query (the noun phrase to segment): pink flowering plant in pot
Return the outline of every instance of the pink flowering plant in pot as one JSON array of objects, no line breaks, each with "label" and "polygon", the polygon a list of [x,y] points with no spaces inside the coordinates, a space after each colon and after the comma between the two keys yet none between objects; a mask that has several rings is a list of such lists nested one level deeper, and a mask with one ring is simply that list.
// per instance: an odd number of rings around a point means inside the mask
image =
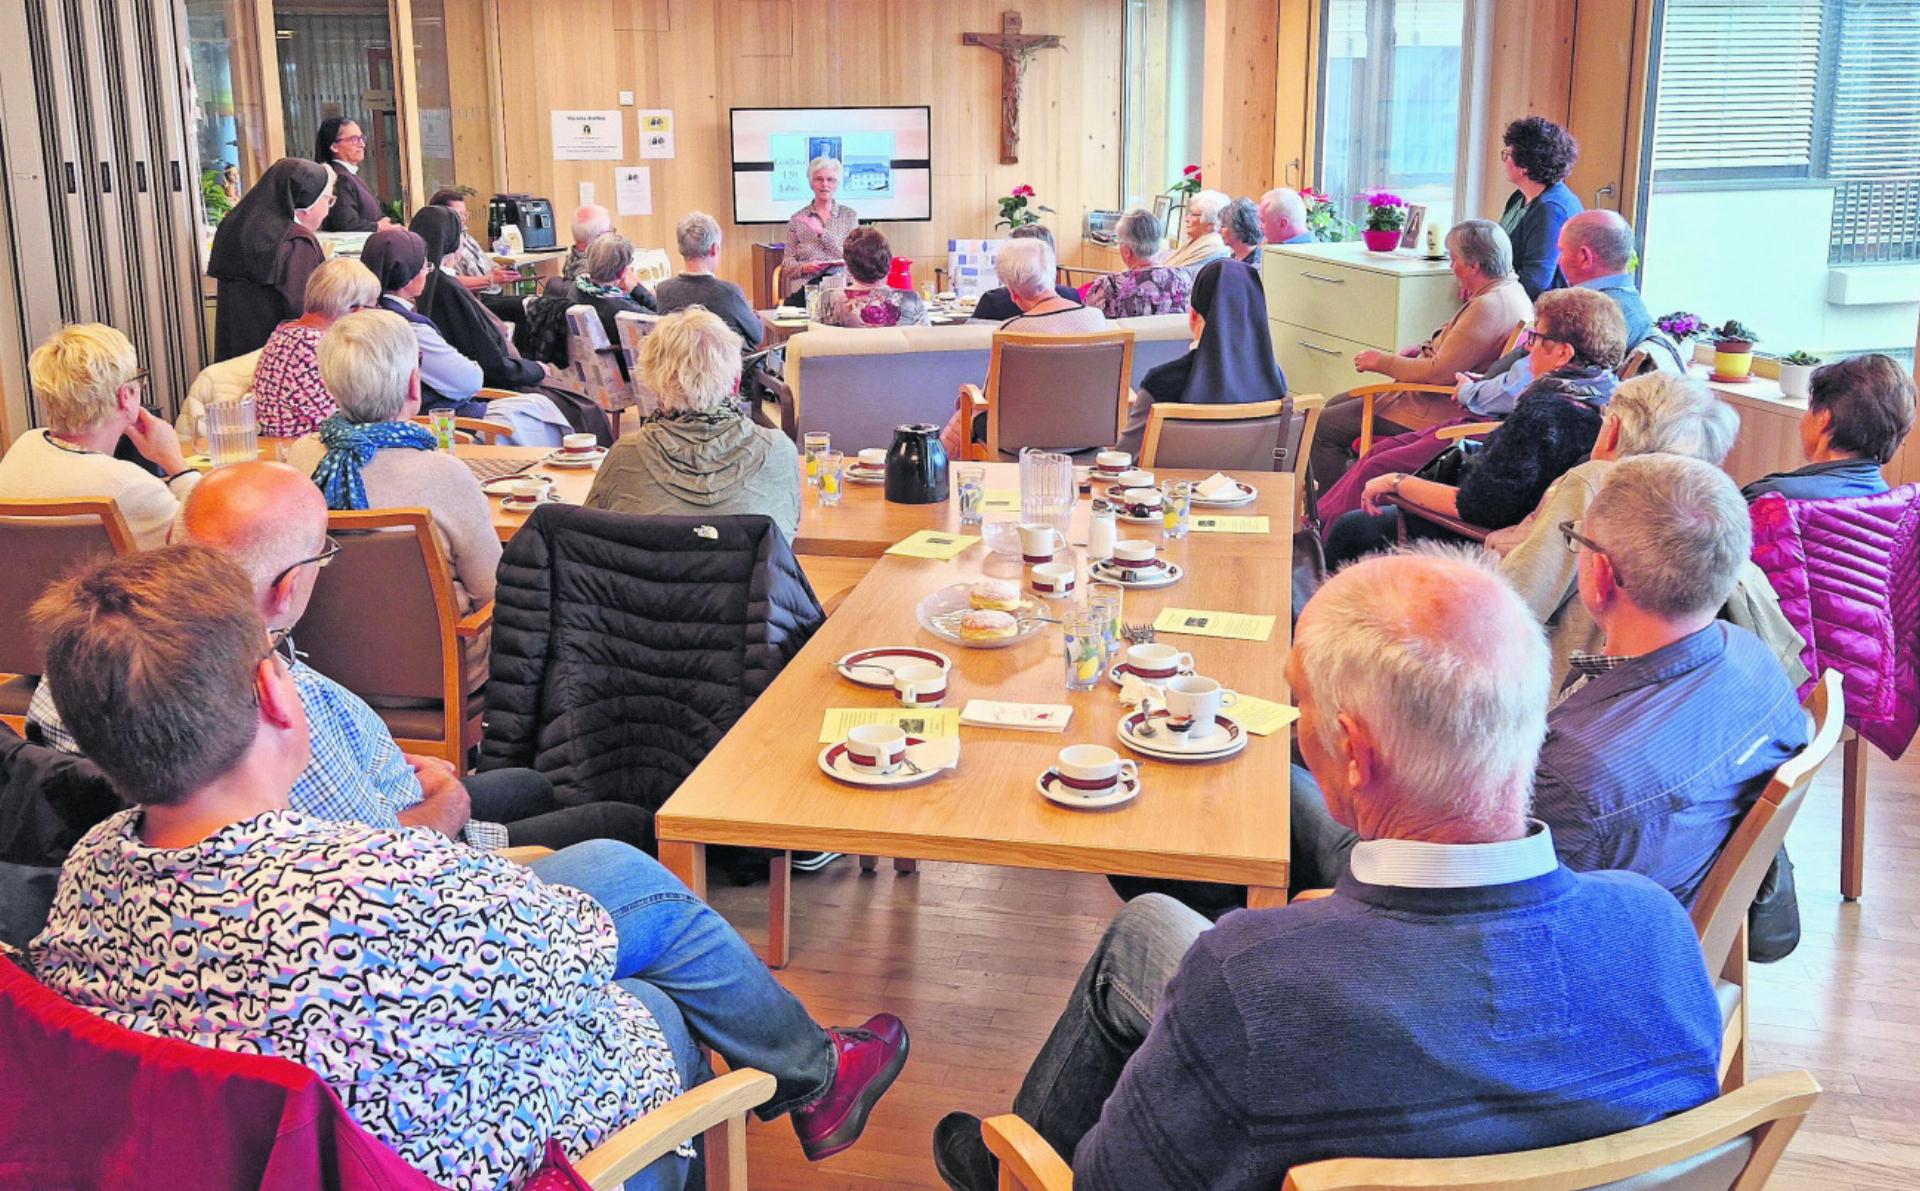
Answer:
[{"label": "pink flowering plant in pot", "polygon": [[994,228],[1015,229],[1041,222],[1040,213],[1054,213],[1052,208],[1037,204],[1029,205],[1037,193],[1030,185],[1022,184],[1014,188],[1011,193],[998,199],[1001,218],[995,223]]},{"label": "pink flowering plant in pot", "polygon": [[1363,222],[1362,239],[1370,250],[1377,252],[1390,252],[1396,248],[1407,219],[1406,204],[1400,196],[1386,191],[1368,193],[1364,199],[1366,210]]}]

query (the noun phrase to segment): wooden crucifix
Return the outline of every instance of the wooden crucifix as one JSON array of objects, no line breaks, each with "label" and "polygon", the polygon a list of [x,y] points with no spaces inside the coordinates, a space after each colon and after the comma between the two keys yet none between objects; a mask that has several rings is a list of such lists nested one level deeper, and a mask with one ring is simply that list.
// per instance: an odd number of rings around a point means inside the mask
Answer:
[{"label": "wooden crucifix", "polygon": [[1027,35],[1022,33],[1022,16],[1017,10],[1003,11],[1001,32],[997,33],[963,33],[963,45],[987,48],[1001,55],[1003,59],[1001,94],[1001,164],[1012,164],[1018,161],[1020,103],[1027,60],[1041,49],[1064,47],[1060,37],[1053,35]]}]

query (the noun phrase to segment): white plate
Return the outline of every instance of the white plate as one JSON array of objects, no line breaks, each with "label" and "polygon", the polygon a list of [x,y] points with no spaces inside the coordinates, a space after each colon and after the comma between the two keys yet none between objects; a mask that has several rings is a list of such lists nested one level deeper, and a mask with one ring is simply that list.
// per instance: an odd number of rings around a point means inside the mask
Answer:
[{"label": "white plate", "polygon": [[[1190,674],[1194,672],[1189,669],[1164,678],[1148,678],[1138,674],[1132,674],[1136,680],[1156,688],[1160,688],[1173,677],[1177,677],[1183,674]],[[1115,686],[1124,687],[1124,678],[1120,671],[1128,665],[1124,660],[1115,664],[1108,669],[1107,677]]]},{"label": "white plate", "polygon": [[1090,579],[1113,583],[1126,588],[1148,589],[1169,586],[1184,578],[1184,570],[1177,564],[1169,562],[1164,566],[1165,576],[1153,578],[1122,578],[1117,570],[1111,569],[1105,561],[1091,564],[1089,571]]},{"label": "white plate", "polygon": [[884,484],[886,476],[884,467],[869,470],[865,468],[854,466],[849,466],[844,469],[844,474],[847,480],[852,483],[868,485]]},{"label": "white plate", "polygon": [[1049,627],[1046,621],[1027,618],[1051,616],[1048,608],[1023,591],[1018,608],[1008,613],[1016,618],[1017,630],[1015,636],[981,640],[963,638],[960,632],[960,621],[973,609],[969,597],[970,584],[960,583],[941,588],[921,599],[916,607],[916,618],[921,627],[944,640],[970,648],[1002,648],[1030,639]]},{"label": "white plate", "polygon": [[1237,507],[1251,502],[1257,498],[1259,490],[1248,484],[1236,481],[1239,493],[1225,497],[1210,499],[1201,497],[1196,491],[1192,498],[1192,504],[1196,507],[1219,508]]},{"label": "white plate", "polygon": [[571,455],[557,449],[542,461],[546,466],[566,468],[583,468],[595,466],[605,458],[608,452],[605,447],[597,447],[593,452]]},{"label": "white plate", "polygon": [[[931,780],[947,770],[941,769],[929,769],[914,774],[904,764],[890,774],[868,774],[855,769],[845,758],[845,741],[824,746],[818,756],[819,767],[830,776],[844,783],[873,788],[891,788],[908,786]],[[909,736],[907,740],[908,749],[927,743],[920,738]]]},{"label": "white plate", "polygon": [[1057,804],[1074,809],[1099,809],[1121,805],[1137,797],[1141,789],[1141,780],[1137,774],[1130,779],[1125,773],[1121,774],[1112,792],[1100,795],[1090,796],[1058,784],[1056,780],[1059,776],[1054,768],[1049,768],[1037,779],[1036,787],[1042,795]]},{"label": "white plate", "polygon": [[536,480],[548,486],[547,490],[551,492],[552,478],[535,473],[523,473],[513,475],[499,476],[482,482],[481,487],[489,496],[504,497],[511,495],[513,485],[525,480]]},{"label": "white plate", "polygon": [[[944,672],[951,673],[952,661],[939,651],[910,646],[887,646],[853,651],[838,660],[834,666],[842,676],[858,685],[880,689],[893,690],[892,670],[904,665],[925,662],[939,665]],[[867,666],[854,666],[859,662],[873,663]]]},{"label": "white plate", "polygon": [[517,497],[510,496],[502,499],[502,508],[506,511],[518,513],[530,513],[545,504],[559,504],[566,503],[549,490],[549,494],[542,498],[530,501],[524,501]]},{"label": "white plate", "polygon": [[[1178,743],[1176,735],[1163,728],[1158,729],[1154,737],[1142,738],[1132,731],[1132,726],[1140,720],[1142,713],[1136,710],[1121,718],[1116,727],[1116,733],[1123,744],[1133,751],[1161,760],[1212,760],[1234,755],[1246,747],[1249,735],[1241,725],[1225,712],[1218,713],[1216,720],[1218,727],[1198,744]],[[1164,720],[1167,716],[1165,709],[1157,708],[1151,714],[1155,720]]]}]

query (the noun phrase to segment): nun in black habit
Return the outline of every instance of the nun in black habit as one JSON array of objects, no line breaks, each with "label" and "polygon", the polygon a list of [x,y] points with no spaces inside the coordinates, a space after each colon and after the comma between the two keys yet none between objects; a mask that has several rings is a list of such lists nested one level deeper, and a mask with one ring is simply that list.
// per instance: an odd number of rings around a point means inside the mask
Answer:
[{"label": "nun in black habit", "polygon": [[288,157],[274,163],[217,226],[206,270],[217,281],[215,359],[225,360],[262,348],[278,323],[303,313],[308,276],[325,258],[315,232],[329,211],[332,194],[332,171],[312,161]]}]

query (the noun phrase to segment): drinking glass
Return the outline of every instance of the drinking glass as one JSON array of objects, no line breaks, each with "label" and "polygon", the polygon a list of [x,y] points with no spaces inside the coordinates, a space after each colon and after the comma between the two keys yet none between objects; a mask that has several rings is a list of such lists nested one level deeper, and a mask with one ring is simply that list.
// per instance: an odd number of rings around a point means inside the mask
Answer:
[{"label": "drinking glass", "polygon": [[1163,529],[1166,537],[1170,539],[1185,537],[1189,531],[1192,495],[1192,483],[1185,481],[1169,481],[1161,484]]},{"label": "drinking glass", "polygon": [[1058,529],[1064,539],[1069,533],[1072,511],[1077,495],[1074,482],[1072,459],[1067,455],[1028,448],[1021,451],[1019,466],[1022,522],[1029,524],[1049,524]]},{"label": "drinking glass", "polygon": [[819,505],[824,506],[837,506],[841,501],[844,479],[844,453],[827,449],[818,456]]},{"label": "drinking glass", "polygon": [[985,467],[963,466],[956,469],[961,525],[966,526],[980,525],[983,521]]},{"label": "drinking glass", "polygon": [[430,427],[435,438],[438,450],[452,451],[455,445],[457,412],[451,408],[443,408],[430,411],[428,415]]},{"label": "drinking glass", "polygon": [[1125,588],[1118,584],[1098,581],[1089,583],[1087,590],[1087,601],[1089,612],[1104,619],[1104,633],[1109,659],[1118,659],[1120,652],[1123,621],[1124,595]]},{"label": "drinking glass", "polygon": [[206,406],[206,423],[211,464],[215,467],[256,460],[259,454],[254,398],[248,394],[237,400],[217,402]]},{"label": "drinking glass", "polygon": [[817,488],[819,484],[818,475],[818,457],[830,449],[831,437],[829,432],[821,431],[807,431],[802,436],[805,473],[809,486]]},{"label": "drinking glass", "polygon": [[1066,686],[1069,691],[1087,691],[1095,688],[1105,673],[1108,654],[1104,621],[1085,608],[1076,607],[1067,611],[1062,618]]}]

